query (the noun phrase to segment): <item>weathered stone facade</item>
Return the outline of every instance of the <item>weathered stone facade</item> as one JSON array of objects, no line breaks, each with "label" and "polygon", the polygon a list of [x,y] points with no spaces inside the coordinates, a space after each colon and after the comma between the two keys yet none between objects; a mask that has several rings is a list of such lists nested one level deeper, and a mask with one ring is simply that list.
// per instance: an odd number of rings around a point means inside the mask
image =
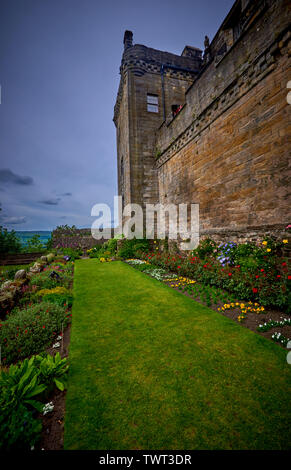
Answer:
[{"label": "weathered stone facade", "polygon": [[[290,171],[289,163],[290,145],[290,107],[287,103],[287,83],[290,78],[290,3],[286,0],[237,0],[218,31],[210,45],[205,41],[206,48],[202,59],[200,50],[187,45],[181,56],[159,51],[140,45],[132,45],[132,32],[126,32],[124,42],[125,48],[120,69],[121,78],[114,116],[117,132],[118,174],[119,194],[124,196],[124,203],[200,203],[200,231],[202,236],[210,235],[217,239],[243,240],[263,236],[266,231],[272,235],[281,236],[290,220],[290,200],[289,193]],[[157,96],[158,112],[147,111],[148,96]],[[181,104],[181,110],[174,111]]]}]

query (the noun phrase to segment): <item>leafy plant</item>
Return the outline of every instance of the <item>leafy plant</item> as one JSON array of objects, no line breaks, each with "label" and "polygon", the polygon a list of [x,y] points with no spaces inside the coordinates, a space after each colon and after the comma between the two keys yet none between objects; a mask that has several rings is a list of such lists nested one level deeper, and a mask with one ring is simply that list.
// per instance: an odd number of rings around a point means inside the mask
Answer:
[{"label": "leafy plant", "polygon": [[40,411],[42,410],[42,404],[32,398],[40,394],[46,389],[46,385],[38,382],[38,373],[34,364],[34,357],[29,359],[26,359],[21,363],[17,365],[11,365],[7,371],[2,371],[0,375],[0,385],[1,393],[0,397],[1,403],[1,409],[4,413],[7,407],[17,408],[20,405],[30,405]]},{"label": "leafy plant", "polygon": [[47,355],[43,357],[39,355],[35,357],[36,363],[39,369],[39,380],[49,388],[52,384],[55,384],[59,390],[63,391],[65,388],[65,384],[61,379],[66,373],[68,369],[67,360],[66,358],[62,359],[58,351],[55,356]]},{"label": "leafy plant", "polygon": [[16,365],[11,365],[8,370],[3,370],[0,375],[0,450],[7,450],[16,449],[29,450],[37,441],[40,436],[42,425],[40,420],[35,417],[35,410],[43,414],[44,410],[44,406],[40,400],[56,386],[63,391],[65,387],[62,378],[67,371],[68,367],[66,363],[66,359],[61,359],[59,353],[54,357],[49,355],[41,356],[33,356]]}]

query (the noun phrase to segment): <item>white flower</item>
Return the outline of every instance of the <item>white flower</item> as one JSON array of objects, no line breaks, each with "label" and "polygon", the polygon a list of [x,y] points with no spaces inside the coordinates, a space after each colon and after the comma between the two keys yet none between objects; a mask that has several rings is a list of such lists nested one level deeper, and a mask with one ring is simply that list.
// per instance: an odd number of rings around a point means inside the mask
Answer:
[{"label": "white flower", "polygon": [[54,406],[53,402],[48,402],[50,403],[45,404],[43,408],[43,415],[47,415],[46,414],[53,411],[54,407]]},{"label": "white flower", "polygon": [[56,342],[55,345],[54,343],[52,347],[55,348],[59,348],[60,346],[60,342]]}]

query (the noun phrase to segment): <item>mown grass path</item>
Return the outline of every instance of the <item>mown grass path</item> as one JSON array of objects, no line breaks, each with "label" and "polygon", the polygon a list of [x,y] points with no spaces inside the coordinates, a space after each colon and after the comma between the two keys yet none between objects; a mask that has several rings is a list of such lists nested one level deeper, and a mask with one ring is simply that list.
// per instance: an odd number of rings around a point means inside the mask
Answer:
[{"label": "mown grass path", "polygon": [[121,262],[99,263],[95,260],[80,260],[75,265],[73,317],[69,358],[70,366],[65,419],[65,449],[282,449],[290,448],[291,423],[291,368],[286,361],[286,353],[282,348],[225,317],[195,302],[187,297]]}]

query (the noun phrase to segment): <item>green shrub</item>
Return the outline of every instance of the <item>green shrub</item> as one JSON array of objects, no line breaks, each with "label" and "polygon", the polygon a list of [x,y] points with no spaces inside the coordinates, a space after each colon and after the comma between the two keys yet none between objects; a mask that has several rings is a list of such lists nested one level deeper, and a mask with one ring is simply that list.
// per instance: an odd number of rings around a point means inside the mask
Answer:
[{"label": "green shrub", "polygon": [[83,250],[80,248],[76,248],[76,249],[67,247],[69,248],[63,248],[58,250],[58,254],[63,254],[61,255],[70,257],[70,260],[73,261],[80,258],[83,254]]},{"label": "green shrub", "polygon": [[87,254],[88,254],[90,258],[98,258],[101,253],[103,249],[103,245],[99,244],[100,245],[97,245],[88,250],[87,249]]},{"label": "green shrub", "polygon": [[2,346],[2,359],[4,364],[9,364],[15,361],[33,354],[39,353],[52,342],[53,338],[61,331],[62,325],[67,326],[70,317],[64,306],[60,306],[55,303],[42,301],[44,302],[32,304],[26,308],[18,308],[13,310],[6,320],[0,323],[0,342]]},{"label": "green shrub", "polygon": [[73,295],[69,293],[65,294],[45,294],[42,298],[43,301],[52,302],[50,303],[55,303],[56,305],[63,306],[66,308],[70,308],[72,306],[73,302]]},{"label": "green shrub", "polygon": [[198,256],[202,259],[204,259],[209,256],[214,254],[215,250],[217,249],[217,245],[214,241],[209,238],[203,239],[205,240],[200,241],[199,246],[192,252],[193,256]]},{"label": "green shrub", "polygon": [[110,239],[106,242],[103,245],[103,252],[110,252],[107,254],[114,255],[115,255],[117,250],[117,239],[115,238],[111,238],[113,239]]},{"label": "green shrub", "polygon": [[122,258],[125,259],[133,258],[139,256],[140,253],[147,253],[149,250],[150,245],[150,241],[146,239],[124,239],[121,246],[117,252],[117,255]]},{"label": "green shrub", "polygon": [[[5,413],[1,410],[0,419],[0,450],[5,451],[17,450],[26,451],[31,449],[39,440],[42,428],[42,424],[40,420],[35,418],[32,411],[28,410],[25,406],[21,405],[11,409]],[[2,404],[0,401],[0,405],[2,408]]]}]

